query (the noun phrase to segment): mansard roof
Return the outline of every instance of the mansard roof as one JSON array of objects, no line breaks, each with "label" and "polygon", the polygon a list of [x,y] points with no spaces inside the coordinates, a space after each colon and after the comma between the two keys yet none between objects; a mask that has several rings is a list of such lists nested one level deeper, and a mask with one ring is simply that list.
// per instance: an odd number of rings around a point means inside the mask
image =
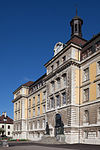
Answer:
[{"label": "mansard roof", "polygon": [[29,81],[19,86],[13,93],[14,94],[24,86],[24,87],[28,87],[32,85],[34,82],[33,81]]},{"label": "mansard roof", "polygon": [[75,35],[73,36],[72,36],[70,40],[66,42],[64,48],[59,52],[51,59],[44,65],[47,66],[50,61],[57,57],[58,57],[59,53],[61,53],[65,48],[71,44],[71,43],[76,45],[80,47],[81,47],[88,41],[76,35]]},{"label": "mansard roof", "polygon": [[[1,115],[3,116],[0,116],[0,125],[1,123],[6,124],[13,124],[13,119],[11,119],[11,118],[7,116],[5,118],[5,115]],[[6,119],[6,121],[3,120]]]}]

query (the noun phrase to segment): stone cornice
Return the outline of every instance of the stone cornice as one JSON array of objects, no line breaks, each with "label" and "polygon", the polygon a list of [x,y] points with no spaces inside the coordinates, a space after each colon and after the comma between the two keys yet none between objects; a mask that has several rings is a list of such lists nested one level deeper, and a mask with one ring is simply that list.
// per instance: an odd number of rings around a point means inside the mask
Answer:
[{"label": "stone cornice", "polygon": [[72,65],[80,66],[80,62],[74,59],[71,58],[63,64],[61,65],[57,68],[47,75],[45,80],[47,80],[56,75],[56,73],[58,73],[65,69],[66,68],[67,68]]}]

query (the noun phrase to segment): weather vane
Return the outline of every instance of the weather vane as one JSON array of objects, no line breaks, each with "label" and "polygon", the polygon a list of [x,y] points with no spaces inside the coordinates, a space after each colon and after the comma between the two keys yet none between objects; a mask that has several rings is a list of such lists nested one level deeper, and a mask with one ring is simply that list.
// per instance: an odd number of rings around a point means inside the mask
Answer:
[{"label": "weather vane", "polygon": [[75,4],[76,12],[76,17],[77,15],[77,4]]}]

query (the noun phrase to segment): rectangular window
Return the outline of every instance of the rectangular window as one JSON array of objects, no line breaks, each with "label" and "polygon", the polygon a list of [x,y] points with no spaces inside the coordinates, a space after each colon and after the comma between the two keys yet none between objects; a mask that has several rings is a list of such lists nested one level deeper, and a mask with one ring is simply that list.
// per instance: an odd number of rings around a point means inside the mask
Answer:
[{"label": "rectangular window", "polygon": [[20,100],[18,104],[18,108],[20,111]]},{"label": "rectangular window", "polygon": [[35,107],[33,110],[33,117],[35,117]]},{"label": "rectangular window", "polygon": [[33,123],[33,129],[35,129],[34,122]]},{"label": "rectangular window", "polygon": [[8,129],[10,129],[10,125],[8,125]]},{"label": "rectangular window", "polygon": [[60,86],[60,78],[57,78],[57,87],[59,90]]},{"label": "rectangular window", "polygon": [[45,113],[45,103],[43,106],[43,113]]},{"label": "rectangular window", "polygon": [[40,107],[38,107],[38,115],[40,115]]},{"label": "rectangular window", "polygon": [[100,129],[98,132],[98,136],[100,139]]},{"label": "rectangular window", "polygon": [[54,69],[54,65],[51,66],[51,71],[55,70]]},{"label": "rectangular window", "polygon": [[63,105],[66,104],[66,92],[62,93],[62,101]]},{"label": "rectangular window", "polygon": [[28,113],[28,117],[31,118],[31,110],[29,110]]},{"label": "rectangular window", "polygon": [[97,63],[97,74],[100,74],[100,61],[98,62]]},{"label": "rectangular window", "polygon": [[53,97],[50,99],[51,103],[51,109],[55,107],[55,102]]},{"label": "rectangular window", "polygon": [[67,79],[66,74],[61,75],[63,76],[63,85],[66,86],[67,84]]},{"label": "rectangular window", "polygon": [[58,94],[56,97],[56,103],[57,107],[60,107],[60,96]]},{"label": "rectangular window", "polygon": [[51,83],[51,89],[52,91],[50,92],[54,92],[55,88],[55,82],[53,80]]},{"label": "rectangular window", "polygon": [[40,121],[38,119],[37,124],[37,128],[40,128]]},{"label": "rectangular window", "polygon": [[46,99],[46,91],[44,91],[43,94],[43,99]]},{"label": "rectangular window", "polygon": [[95,46],[96,47],[96,51],[100,50],[100,41],[98,41]]},{"label": "rectangular window", "polygon": [[8,132],[8,135],[10,135],[10,132]]},{"label": "rectangular window", "polygon": [[97,97],[100,97],[100,82],[97,86]]},{"label": "rectangular window", "polygon": [[16,102],[15,111],[17,111],[17,104]]},{"label": "rectangular window", "polygon": [[20,112],[18,112],[18,119],[20,119]]},{"label": "rectangular window", "polygon": [[38,94],[38,103],[40,103],[40,94]]},{"label": "rectangular window", "polygon": [[35,105],[35,97],[33,97],[33,105]]},{"label": "rectangular window", "polygon": [[57,66],[58,68],[59,66],[59,61],[56,62]]},{"label": "rectangular window", "polygon": [[29,99],[29,107],[31,107],[31,99]]},{"label": "rectangular window", "polygon": [[84,115],[84,120],[85,118],[84,123],[89,123],[89,111],[87,110],[85,110]]},{"label": "rectangular window", "polygon": [[4,128],[4,125],[2,125],[2,128]]},{"label": "rectangular window", "polygon": [[45,119],[43,119],[43,128],[45,128]]},{"label": "rectangular window", "polygon": [[100,106],[97,110],[97,116],[99,122],[100,120]]},{"label": "rectangular window", "polygon": [[84,71],[84,81],[90,80],[89,79],[89,68],[86,68]]},{"label": "rectangular window", "polygon": [[84,90],[84,96],[83,94],[84,98],[84,102],[87,101],[89,101],[89,88],[85,89]]},{"label": "rectangular window", "polygon": [[87,131],[83,132],[85,133],[85,139],[88,139],[88,132]]}]

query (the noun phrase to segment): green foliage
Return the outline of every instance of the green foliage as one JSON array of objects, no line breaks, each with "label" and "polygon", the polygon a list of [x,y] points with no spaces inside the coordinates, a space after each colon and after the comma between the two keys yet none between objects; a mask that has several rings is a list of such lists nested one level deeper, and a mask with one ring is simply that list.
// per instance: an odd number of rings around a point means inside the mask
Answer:
[{"label": "green foliage", "polygon": [[3,134],[5,131],[3,128],[0,128],[0,134]]}]

